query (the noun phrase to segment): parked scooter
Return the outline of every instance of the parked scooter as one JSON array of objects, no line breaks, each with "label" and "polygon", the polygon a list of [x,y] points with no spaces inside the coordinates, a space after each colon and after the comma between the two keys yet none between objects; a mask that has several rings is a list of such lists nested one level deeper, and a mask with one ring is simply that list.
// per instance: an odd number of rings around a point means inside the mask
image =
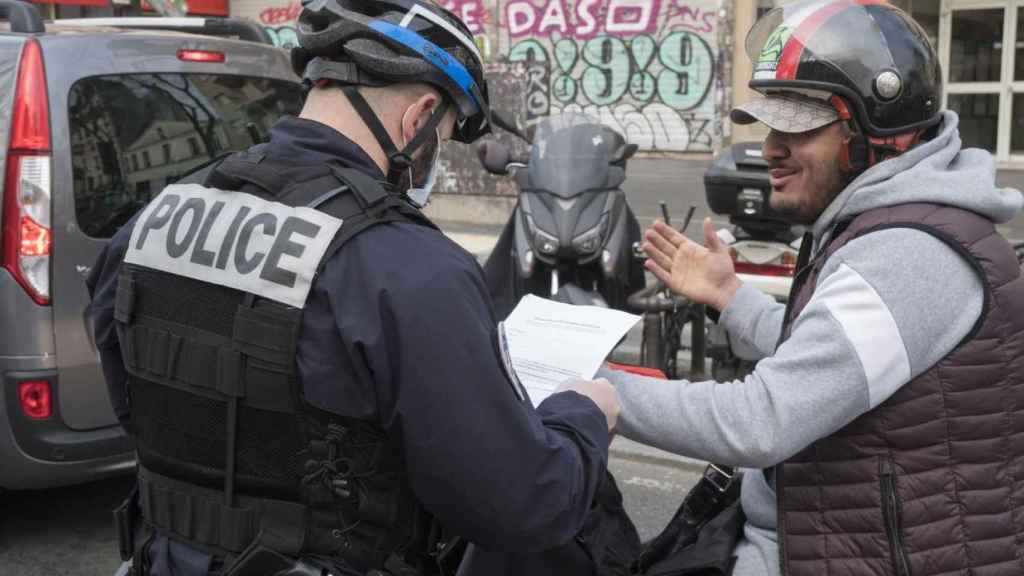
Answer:
[{"label": "parked scooter", "polygon": [[[782,302],[787,301],[795,270],[803,227],[790,225],[771,209],[769,202],[771,191],[768,162],[763,159],[760,142],[743,142],[726,149],[715,158],[704,176],[706,198],[712,213],[729,216],[733,228],[718,230],[719,236],[729,247],[736,271],[742,281],[759,289]],[[708,326],[707,335],[708,353],[712,360],[711,375],[715,380],[726,381],[742,377],[753,370],[754,362],[743,360],[733,355],[725,329],[715,323]]]},{"label": "parked scooter", "polygon": [[508,146],[496,140],[487,140],[478,145],[477,154],[485,169],[496,175],[512,174],[519,189],[518,203],[484,267],[497,315],[502,319],[508,315],[523,295],[530,293],[568,303],[624,308],[629,294],[644,287],[644,266],[633,257],[632,246],[640,237],[640,227],[628,205],[621,187],[625,179],[626,162],[637,150],[636,144],[627,144],[621,135],[582,114],[567,113],[546,118],[537,124],[531,138],[497,114],[494,124],[518,136],[531,146],[528,157],[514,156]]}]

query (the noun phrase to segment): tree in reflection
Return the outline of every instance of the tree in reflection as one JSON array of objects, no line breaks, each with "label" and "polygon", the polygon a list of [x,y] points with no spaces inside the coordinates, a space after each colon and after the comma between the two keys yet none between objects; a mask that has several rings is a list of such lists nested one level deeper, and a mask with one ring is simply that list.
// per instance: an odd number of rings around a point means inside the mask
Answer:
[{"label": "tree in reflection", "polygon": [[[172,110],[175,116],[182,116],[191,123],[196,133],[200,137],[206,156],[212,158],[221,152],[221,146],[216,136],[217,116],[206,96],[197,90],[191,78],[178,74],[154,74],[128,78],[140,88],[152,90],[175,102],[176,106],[168,106],[167,109]],[[153,118],[150,123],[157,119]]]}]

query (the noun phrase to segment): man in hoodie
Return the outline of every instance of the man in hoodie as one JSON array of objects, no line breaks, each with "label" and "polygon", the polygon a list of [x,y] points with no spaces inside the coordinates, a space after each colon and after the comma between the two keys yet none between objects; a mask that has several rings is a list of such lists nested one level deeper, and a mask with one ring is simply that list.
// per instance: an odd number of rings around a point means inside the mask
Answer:
[{"label": "man in hoodie", "polygon": [[799,2],[770,12],[752,28],[746,46],[756,66],[751,86],[765,96],[732,111],[737,123],[764,122],[771,130],[762,150],[771,167],[771,207],[808,228],[788,305],[783,306],[737,279],[727,250],[704,221],[705,248],[660,223],[647,233],[648,268],[676,292],[717,309],[738,356],[759,361],[752,374],[737,382],[656,382],[618,372],[602,372],[616,386],[622,406],[618,431],[627,437],[683,455],[745,468],[740,498],[746,521],[732,576],[860,574],[914,576],[961,573],[1024,574],[1024,280],[1010,247],[994,228],[1019,213],[1023,200],[1019,191],[995,188],[993,158],[981,149],[962,149],[956,113],[938,111],[941,93],[939,62],[924,32],[909,16],[888,4],[849,0]]}]

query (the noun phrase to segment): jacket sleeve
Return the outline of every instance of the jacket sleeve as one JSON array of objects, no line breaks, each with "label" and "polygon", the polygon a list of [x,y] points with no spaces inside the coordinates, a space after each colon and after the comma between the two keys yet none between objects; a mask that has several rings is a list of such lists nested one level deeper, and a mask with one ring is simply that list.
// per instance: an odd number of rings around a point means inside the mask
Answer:
[{"label": "jacket sleeve", "polygon": [[888,399],[898,389],[945,357],[970,331],[980,317],[984,293],[981,281],[969,263],[943,242],[920,230],[893,229],[871,233],[846,245],[829,259],[810,302],[795,321],[791,336],[771,356],[762,360],[744,381],[725,384],[711,382],[657,381],[613,371],[602,372],[616,385],[623,406],[618,425],[625,436],[679,454],[735,466],[763,468],[780,463],[818,439],[824,438]]},{"label": "jacket sleeve", "polygon": [[126,225],[116,234],[102,251],[94,264],[86,281],[91,300],[88,309],[88,314],[91,320],[94,340],[98,351],[104,376],[108,389],[109,398],[116,417],[122,426],[128,429],[130,418],[126,381],[127,375],[124,365],[114,318],[114,312],[118,274],[124,257],[132,225]]},{"label": "jacket sleeve", "polygon": [[[450,529],[492,550],[543,550],[565,543],[578,532],[606,468],[609,438],[605,418],[592,401],[571,391],[551,396],[536,410],[519,399],[505,373],[495,347],[495,325],[479,266],[449,240],[400,227],[402,254],[387,250],[370,235],[360,236],[342,268],[367,272],[360,278],[350,276],[332,296],[339,329],[351,349],[359,350],[373,379],[382,426],[402,445],[412,487],[420,501]],[[361,291],[362,307],[370,311],[357,322],[346,303],[356,296],[345,285]]]},{"label": "jacket sleeve", "polygon": [[733,299],[720,316],[720,322],[726,329],[733,352],[742,359],[756,361],[771,355],[775,350],[785,314],[785,306],[750,285],[744,284],[736,293]]}]

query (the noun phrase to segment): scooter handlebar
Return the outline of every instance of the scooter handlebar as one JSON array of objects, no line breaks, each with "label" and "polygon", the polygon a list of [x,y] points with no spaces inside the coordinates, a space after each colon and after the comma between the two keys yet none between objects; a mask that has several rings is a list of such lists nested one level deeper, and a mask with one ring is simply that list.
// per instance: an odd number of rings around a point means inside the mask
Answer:
[{"label": "scooter handlebar", "polygon": [[495,140],[485,140],[477,144],[477,155],[484,168],[490,173],[498,175],[504,175],[508,173],[508,166],[511,159],[509,148],[502,143]]},{"label": "scooter handlebar", "polygon": [[687,306],[692,303],[685,298],[675,294],[665,295],[665,284],[659,281],[628,296],[627,299],[627,306],[636,310],[653,313],[666,312]]}]

